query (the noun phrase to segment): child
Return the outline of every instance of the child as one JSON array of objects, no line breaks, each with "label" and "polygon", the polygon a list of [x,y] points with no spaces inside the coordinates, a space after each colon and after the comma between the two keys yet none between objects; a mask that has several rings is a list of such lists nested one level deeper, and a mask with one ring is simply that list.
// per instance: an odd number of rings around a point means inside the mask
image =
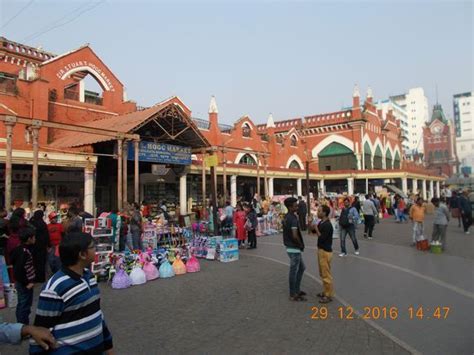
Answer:
[{"label": "child", "polygon": [[59,256],[59,245],[61,241],[64,234],[64,228],[62,224],[58,222],[58,214],[55,212],[51,212],[48,216],[50,223],[47,227],[49,233],[50,241],[50,249],[48,252],[48,260],[51,271],[54,275],[60,268],[61,264]]},{"label": "child", "polygon": [[14,276],[16,281],[15,284],[18,296],[18,303],[16,309],[16,314],[17,322],[27,325],[29,324],[29,317],[33,300],[33,293],[34,281],[36,277],[34,266],[32,253],[30,249],[35,243],[35,230],[30,227],[25,227],[19,232],[20,245],[11,251],[11,261],[13,266]]},{"label": "child", "polygon": [[319,273],[322,280],[324,291],[316,295],[320,298],[319,303],[327,303],[331,302],[334,295],[334,292],[331,271],[332,249],[333,227],[329,219],[329,215],[331,211],[329,207],[325,205],[319,207],[318,212],[318,217],[322,221],[312,230],[318,235],[318,255]]},{"label": "child", "polygon": [[435,211],[433,225],[432,241],[440,241],[442,245],[442,249],[444,250],[446,246],[446,232],[450,217],[448,208],[445,204],[441,202],[439,198],[434,197],[431,201],[435,207]]},{"label": "child", "polygon": [[[35,321],[35,325],[50,329],[58,344],[57,348],[49,353],[54,354],[65,354],[80,353],[94,354],[111,353],[113,347],[111,335],[106,325],[100,305],[100,292],[94,276],[87,267],[94,261],[95,253],[95,244],[91,234],[80,232],[71,232],[64,237],[59,247],[62,269],[53,275],[44,286],[39,298]],[[30,346],[30,353],[41,353],[42,349],[34,340]]]}]

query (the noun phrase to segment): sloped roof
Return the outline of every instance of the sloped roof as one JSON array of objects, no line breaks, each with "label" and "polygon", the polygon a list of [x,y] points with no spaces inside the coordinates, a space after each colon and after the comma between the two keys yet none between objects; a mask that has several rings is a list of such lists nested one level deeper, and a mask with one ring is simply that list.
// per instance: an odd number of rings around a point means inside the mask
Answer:
[{"label": "sloped roof", "polygon": [[[120,132],[127,133],[131,132],[147,123],[148,120],[151,119],[162,110],[171,105],[182,107],[176,102],[175,97],[169,99],[144,110],[90,122],[84,124],[93,128],[99,128]],[[50,144],[51,147],[64,148],[84,146],[102,142],[114,140],[114,138],[109,136],[86,133],[69,132],[65,132]],[[203,146],[209,146],[209,144],[203,135],[199,131],[192,119],[188,117],[186,124],[192,126]]]},{"label": "sloped roof", "polygon": [[433,122],[436,120],[440,120],[442,123],[447,124],[447,120],[443,110],[441,104],[435,104],[433,108],[433,114],[432,112],[431,122]]}]

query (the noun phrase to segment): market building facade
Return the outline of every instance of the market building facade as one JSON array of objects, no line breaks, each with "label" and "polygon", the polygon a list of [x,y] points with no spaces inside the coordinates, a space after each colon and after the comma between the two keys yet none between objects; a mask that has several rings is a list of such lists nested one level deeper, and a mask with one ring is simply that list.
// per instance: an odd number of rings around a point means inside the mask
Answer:
[{"label": "market building facade", "polygon": [[[4,123],[0,127],[0,160],[3,164],[3,201],[46,201],[65,202],[72,199],[80,201],[87,211],[106,210],[116,206],[121,207],[124,201],[160,200],[175,201],[182,214],[204,202],[209,195],[221,195],[235,203],[239,195],[249,200],[255,193],[266,196],[319,194],[333,192],[363,193],[390,183],[405,192],[412,191],[420,192],[424,197],[439,195],[439,187],[444,178],[404,160],[400,124],[389,109],[385,115],[374,105],[371,89],[362,103],[358,88],[354,89],[352,107],[339,111],[274,122],[271,115],[265,124],[255,124],[249,116],[240,117],[232,126],[220,124],[216,99],[211,99],[208,120],[193,118],[190,109],[176,96],[148,108],[138,108],[134,102],[127,99],[124,86],[88,45],[58,56],[1,38],[0,57],[0,117]],[[90,75],[98,84],[103,92],[87,91],[84,79]]]}]

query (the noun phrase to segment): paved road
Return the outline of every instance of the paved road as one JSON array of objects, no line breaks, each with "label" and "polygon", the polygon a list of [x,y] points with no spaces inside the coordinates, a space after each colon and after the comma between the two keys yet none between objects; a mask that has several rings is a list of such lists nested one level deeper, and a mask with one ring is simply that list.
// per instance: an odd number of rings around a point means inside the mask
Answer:
[{"label": "paved road", "polygon": [[[473,283],[474,258],[471,254],[463,252],[462,256],[421,253],[409,247],[409,226],[385,221],[377,227],[376,238],[372,241],[361,241],[361,256],[334,257],[333,267],[337,297],[336,301],[328,306],[329,318],[324,320],[311,320],[312,307],[318,305],[314,296],[320,289],[315,258],[315,238],[307,237],[308,248],[305,254],[305,261],[308,269],[303,281],[304,290],[312,296],[307,303],[293,303],[288,301],[287,288],[288,259],[281,244],[281,236],[260,237],[258,250],[243,250],[240,261],[226,264],[207,261],[202,261],[202,272],[152,282],[125,290],[113,290],[106,284],[101,284],[103,309],[108,323],[114,335],[117,354],[177,353],[181,354],[198,353],[220,354],[225,353],[397,354],[420,352],[430,354],[473,354],[473,323],[474,295]],[[349,305],[357,311],[363,311],[363,306],[398,307],[399,314],[396,320],[363,320],[355,316],[353,320],[339,318],[339,306],[346,312]],[[447,319],[409,319],[408,310],[409,305],[429,307],[442,306],[451,307]],[[465,244],[467,250],[474,236],[464,236],[455,227],[452,236],[453,253],[464,248],[455,247],[458,243]],[[4,346],[0,348],[1,354],[27,353],[27,346],[18,347]],[[5,320],[14,320],[14,312],[4,309],[0,314]]]}]

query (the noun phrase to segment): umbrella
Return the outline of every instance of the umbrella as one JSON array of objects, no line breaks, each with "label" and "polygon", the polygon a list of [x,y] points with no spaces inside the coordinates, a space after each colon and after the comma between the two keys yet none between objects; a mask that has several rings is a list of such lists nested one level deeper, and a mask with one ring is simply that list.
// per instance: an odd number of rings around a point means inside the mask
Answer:
[{"label": "umbrella", "polygon": [[403,198],[407,198],[408,196],[401,190],[400,189],[393,185],[386,185],[387,188],[401,196]]}]

